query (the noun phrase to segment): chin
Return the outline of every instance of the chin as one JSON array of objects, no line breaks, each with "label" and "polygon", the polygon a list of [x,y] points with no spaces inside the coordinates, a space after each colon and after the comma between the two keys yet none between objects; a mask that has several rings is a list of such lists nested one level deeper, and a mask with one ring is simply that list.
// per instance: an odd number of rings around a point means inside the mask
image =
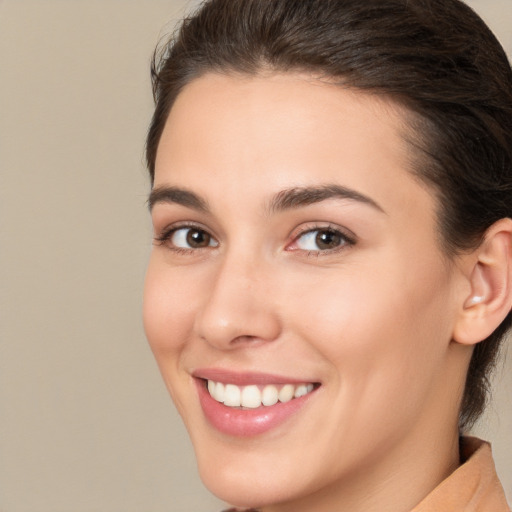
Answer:
[{"label": "chin", "polygon": [[[246,440],[229,439],[226,443],[209,440],[200,442],[197,438],[193,440],[196,452],[199,474],[204,484],[215,496],[233,506],[244,509],[256,508],[283,503],[292,503],[321,489],[320,479],[313,475],[322,475],[325,468],[315,466],[315,457],[308,464],[307,455],[298,460],[290,456],[291,445],[284,449],[271,442],[267,445],[260,439]],[[303,444],[293,440],[296,447]]]},{"label": "chin", "polygon": [[244,509],[259,508],[292,500],[294,497],[291,491],[297,486],[290,486],[270,471],[263,478],[260,471],[251,471],[248,467],[242,471],[239,467],[231,469],[216,465],[212,462],[209,466],[203,468],[199,465],[200,476],[204,484],[214,495],[232,506]]}]

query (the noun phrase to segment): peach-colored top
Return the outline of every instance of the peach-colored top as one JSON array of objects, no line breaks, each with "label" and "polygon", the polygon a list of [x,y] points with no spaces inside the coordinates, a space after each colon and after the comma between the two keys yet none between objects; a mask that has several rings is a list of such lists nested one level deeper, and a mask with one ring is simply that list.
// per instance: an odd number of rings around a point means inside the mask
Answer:
[{"label": "peach-colored top", "polygon": [[[462,465],[456,470],[417,505],[411,512],[511,512],[506,500],[504,492],[497,476],[492,455],[490,444],[474,437],[463,437],[461,441],[461,455]],[[224,512],[235,512],[239,509],[229,509]],[[252,509],[244,512],[252,512]]]},{"label": "peach-colored top", "polygon": [[510,512],[503,490],[497,476],[492,456],[490,444],[473,437],[463,437],[461,445],[461,459],[465,462],[418,504],[411,512]]}]

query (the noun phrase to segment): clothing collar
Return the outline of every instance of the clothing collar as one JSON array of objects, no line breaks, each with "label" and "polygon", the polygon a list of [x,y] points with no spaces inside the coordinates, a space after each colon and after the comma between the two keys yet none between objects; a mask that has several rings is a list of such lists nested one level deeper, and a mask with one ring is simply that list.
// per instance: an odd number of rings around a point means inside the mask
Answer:
[{"label": "clothing collar", "polygon": [[415,507],[411,512],[510,512],[504,493],[495,470],[490,444],[474,437],[462,437],[461,442],[461,466],[456,470]]}]

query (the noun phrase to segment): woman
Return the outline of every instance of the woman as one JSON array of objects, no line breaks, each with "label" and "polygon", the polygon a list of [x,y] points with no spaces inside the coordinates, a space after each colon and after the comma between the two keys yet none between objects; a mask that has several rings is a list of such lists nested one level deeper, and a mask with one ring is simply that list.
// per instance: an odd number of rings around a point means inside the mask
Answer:
[{"label": "woman", "polygon": [[156,108],[146,144],[152,185],[149,202],[156,236],[145,287],[144,321],[148,339],[168,388],[191,436],[203,481],[212,492],[234,506],[270,512],[394,511],[509,510],[495,473],[488,444],[461,436],[483,410],[488,375],[512,318],[512,72],[501,46],[476,14],[456,0],[213,0],[184,22],[178,35],[166,46],[153,71]]}]

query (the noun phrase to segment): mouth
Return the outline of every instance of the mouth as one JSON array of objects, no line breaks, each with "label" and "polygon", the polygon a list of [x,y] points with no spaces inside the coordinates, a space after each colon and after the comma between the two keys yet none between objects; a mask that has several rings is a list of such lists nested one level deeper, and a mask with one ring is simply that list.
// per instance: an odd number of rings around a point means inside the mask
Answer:
[{"label": "mouth", "polygon": [[211,397],[218,402],[223,404],[228,407],[247,409],[254,409],[262,407],[270,407],[280,403],[286,403],[294,399],[300,398],[314,391],[315,387],[315,383],[308,383],[294,384],[290,383],[278,385],[270,384],[264,386],[254,384],[243,386],[239,386],[235,384],[227,384],[212,380],[205,380],[206,387]]},{"label": "mouth", "polygon": [[210,425],[220,432],[230,436],[243,437],[259,435],[277,427],[293,417],[314,397],[321,384],[317,382],[310,382],[263,374],[238,374],[217,370],[206,370],[196,372],[194,376],[201,406],[206,419]]}]

